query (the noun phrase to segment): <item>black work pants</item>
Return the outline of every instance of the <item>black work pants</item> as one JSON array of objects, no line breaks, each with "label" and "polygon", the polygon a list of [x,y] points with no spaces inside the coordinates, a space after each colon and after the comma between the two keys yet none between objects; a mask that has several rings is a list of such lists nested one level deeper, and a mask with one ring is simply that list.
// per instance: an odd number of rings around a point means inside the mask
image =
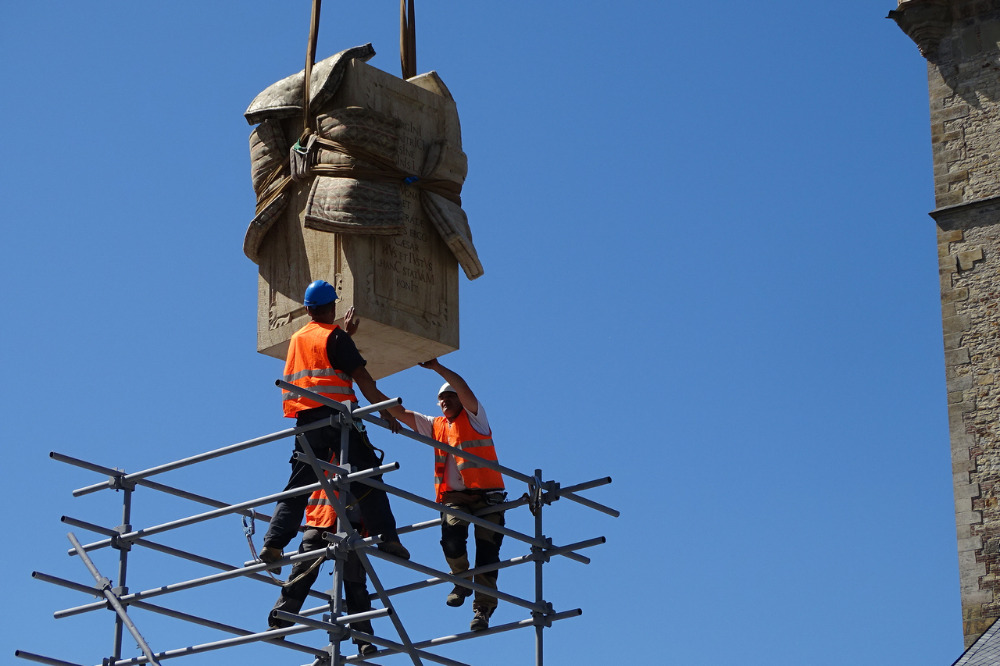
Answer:
[{"label": "black work pants", "polygon": [[[279,598],[273,609],[294,613],[299,612],[319,574],[321,566],[312,567],[314,560],[296,562],[292,568],[289,580],[294,582],[283,587]],[[348,614],[355,614],[371,610],[371,603],[366,585],[366,574],[360,559],[355,552],[351,550],[344,565],[343,582],[345,600]],[[298,551],[302,553],[322,549],[330,544],[321,536],[325,530],[321,528],[307,527]],[[363,620],[350,623],[352,629],[372,634],[373,630],[370,620]],[[268,626],[277,628],[291,626],[291,622],[270,617]],[[295,580],[306,571],[300,580]],[[358,639],[353,640],[358,643]]]},{"label": "black work pants", "polygon": [[[350,491],[357,499],[362,521],[372,535],[380,535],[384,541],[398,541],[395,521],[386,493],[358,482],[350,484]],[[264,546],[282,549],[293,539],[303,519],[309,492],[278,501],[264,540]],[[330,426],[306,432],[302,435],[319,461],[325,462],[339,456],[340,448],[341,428]],[[373,449],[365,444],[357,430],[351,426],[350,431],[348,462],[359,470],[375,467],[380,464]],[[316,483],[318,479],[308,462],[295,460],[294,455],[290,460],[292,469],[285,491]],[[298,427],[324,418],[328,419],[337,412],[325,406],[300,412],[296,422]],[[295,448],[300,451],[300,437],[296,437]],[[381,480],[381,474],[371,478]]]}]

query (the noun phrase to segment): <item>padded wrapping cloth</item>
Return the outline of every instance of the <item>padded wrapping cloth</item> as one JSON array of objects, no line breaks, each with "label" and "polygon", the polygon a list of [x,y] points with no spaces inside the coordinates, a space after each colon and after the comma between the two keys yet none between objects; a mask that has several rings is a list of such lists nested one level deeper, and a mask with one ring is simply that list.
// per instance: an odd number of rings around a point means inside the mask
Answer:
[{"label": "padded wrapping cloth", "polygon": [[[298,137],[288,137],[282,127],[282,120],[301,114],[303,71],[277,82],[258,95],[244,114],[250,124],[260,123],[250,134],[251,176],[258,201],[257,210],[244,239],[244,253],[257,264],[259,248],[272,225],[283,214],[288,203],[287,189],[293,179],[312,178],[305,206],[305,227],[327,232],[390,235],[404,232],[402,187],[417,187],[422,208],[470,280],[484,274],[473,243],[471,231],[459,197],[467,166],[462,150],[442,140],[426,146],[420,174],[401,173],[395,162],[401,135],[399,120],[356,106],[329,110],[317,116],[315,132],[305,147],[291,145]],[[370,44],[341,52],[316,64],[312,72],[310,108],[319,109],[333,98],[343,80],[346,67],[354,57],[366,62],[375,54]],[[434,73],[414,78],[413,83],[450,99],[450,94]]]}]

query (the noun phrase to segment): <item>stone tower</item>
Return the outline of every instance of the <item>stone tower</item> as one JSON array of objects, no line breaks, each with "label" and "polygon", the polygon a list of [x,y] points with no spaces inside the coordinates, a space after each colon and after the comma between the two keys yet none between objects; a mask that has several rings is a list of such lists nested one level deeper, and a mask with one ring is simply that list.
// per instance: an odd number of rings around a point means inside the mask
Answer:
[{"label": "stone tower", "polygon": [[964,638],[967,647],[1000,615],[1000,369],[1000,123],[1000,0],[898,0],[898,8],[888,14],[916,44],[928,64],[931,133],[936,209],[929,214],[937,223],[944,345]]}]

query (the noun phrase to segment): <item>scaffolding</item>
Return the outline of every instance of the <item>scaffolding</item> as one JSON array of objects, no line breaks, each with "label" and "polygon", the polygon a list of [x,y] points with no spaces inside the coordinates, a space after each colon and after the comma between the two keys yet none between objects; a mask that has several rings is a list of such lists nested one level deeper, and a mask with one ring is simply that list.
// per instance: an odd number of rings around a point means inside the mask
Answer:
[{"label": "scaffolding", "polygon": [[[348,461],[349,431],[366,423],[390,430],[390,424],[374,415],[381,410],[401,403],[400,398],[368,406],[344,404],[279,380],[277,386],[334,408],[334,417],[284,430],[132,473],[52,452],[51,459],[106,476],[106,480],[72,491],[75,498],[111,489],[122,493],[121,523],[111,528],[63,515],[62,523],[103,536],[97,541],[83,545],[73,532],[68,533],[70,556],[78,556],[94,581],[83,583],[35,571],[30,575],[35,579],[97,597],[98,601],[54,612],[57,620],[108,609],[115,619],[111,657],[103,657],[100,666],[157,665],[166,660],[262,642],[309,656],[311,666],[378,663],[382,658],[402,654],[417,666],[427,662],[456,666],[471,666],[435,652],[441,646],[533,626],[535,666],[543,666],[543,631],[554,622],[581,615],[583,609],[557,611],[544,594],[544,565],[561,557],[586,564],[591,560],[578,552],[605,542],[604,536],[556,546],[543,528],[545,508],[561,498],[616,518],[619,512],[582,496],[578,493],[611,483],[610,476],[564,487],[554,480],[544,480],[540,468],[526,474],[401,428],[399,434],[426,446],[451,451],[506,476],[508,491],[523,484],[525,492],[518,498],[470,515],[373,478],[400,469],[396,462],[365,470],[318,461],[303,437],[293,457],[309,464],[317,475],[318,483],[232,504],[155,481],[155,476],[300,435],[316,428],[333,427],[341,431],[339,461]],[[378,536],[364,538],[352,528],[338,491],[358,481],[433,513],[434,518],[398,528],[400,535],[440,526],[443,514],[450,514],[531,547],[527,553],[492,565],[469,569],[467,579],[416,561],[405,560],[378,550]],[[149,539],[185,527],[236,515],[242,516],[245,534],[251,545],[255,521],[268,522],[271,517],[255,509],[293,495],[307,494],[322,488],[338,512],[337,531],[323,534],[328,547],[289,555],[269,565],[255,559],[235,565]],[[333,586],[327,593],[309,592],[324,604],[294,614],[276,610],[273,617],[295,623],[286,628],[257,631],[150,602],[153,598],[228,581],[276,586],[282,584],[266,571],[275,566],[320,559],[333,562]],[[445,583],[485,592],[499,600],[530,612],[527,618],[481,630],[414,640],[404,626],[405,614],[395,611],[394,597]],[[232,636],[188,646],[155,651],[143,637],[129,610],[135,608]],[[138,564],[137,553],[148,550],[213,569],[215,573],[133,592],[127,586],[129,566]],[[133,494],[141,488],[212,508],[203,512],[140,528],[133,526]],[[382,606],[365,613],[346,614],[342,584],[347,553],[356,553],[375,592],[369,596]],[[474,575],[523,565],[533,564],[532,589],[523,596],[486,587],[470,579]],[[518,532],[480,517],[486,512],[523,510],[531,512],[534,526],[533,534]],[[372,562],[373,558],[430,578],[387,589]],[[88,553],[107,548],[117,550],[117,577],[115,583],[100,571]],[[351,637],[377,646],[374,655],[342,655],[341,642]],[[369,634],[353,629],[351,622],[385,618],[392,630]],[[17,649],[15,657],[56,666],[84,665]],[[127,631],[135,641],[139,655],[123,656],[123,639]]]}]

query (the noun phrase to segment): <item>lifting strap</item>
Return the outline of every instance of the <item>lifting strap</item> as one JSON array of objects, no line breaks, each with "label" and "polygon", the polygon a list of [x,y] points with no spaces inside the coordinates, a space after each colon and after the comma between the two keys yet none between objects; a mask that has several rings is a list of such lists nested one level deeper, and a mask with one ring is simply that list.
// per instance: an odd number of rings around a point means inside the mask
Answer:
[{"label": "lifting strap", "polygon": [[416,45],[414,0],[400,0],[400,55],[402,74],[404,81],[417,75],[416,58]]}]

